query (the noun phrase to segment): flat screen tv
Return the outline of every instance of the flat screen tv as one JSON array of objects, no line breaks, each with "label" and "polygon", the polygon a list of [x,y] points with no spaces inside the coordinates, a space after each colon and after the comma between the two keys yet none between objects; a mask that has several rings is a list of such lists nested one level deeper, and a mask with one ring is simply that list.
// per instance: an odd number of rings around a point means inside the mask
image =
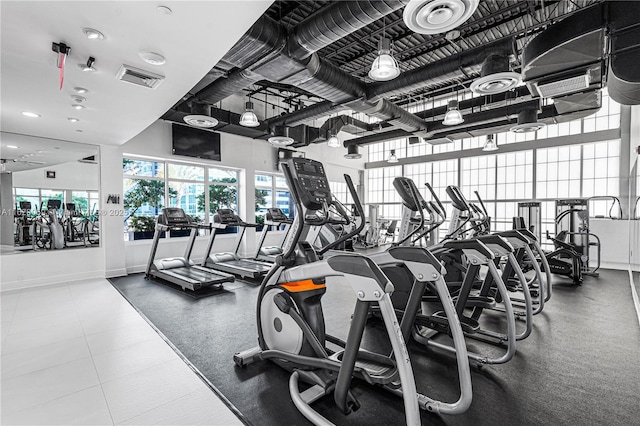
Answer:
[{"label": "flat screen tv", "polygon": [[218,133],[199,129],[192,127],[173,124],[172,129],[173,140],[172,141],[172,151],[174,155],[178,155],[221,161],[220,134]]}]

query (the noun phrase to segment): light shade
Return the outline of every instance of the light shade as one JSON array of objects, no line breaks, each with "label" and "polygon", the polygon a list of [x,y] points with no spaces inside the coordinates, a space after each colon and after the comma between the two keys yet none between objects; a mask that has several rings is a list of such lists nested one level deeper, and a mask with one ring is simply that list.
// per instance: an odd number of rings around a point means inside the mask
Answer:
[{"label": "light shade", "polygon": [[289,136],[289,128],[285,126],[275,126],[272,133],[272,136],[268,138],[268,142],[276,146],[287,146],[292,144],[295,142],[294,139]]},{"label": "light shade", "polygon": [[218,124],[218,120],[212,117],[205,115],[198,115],[194,114],[192,115],[186,115],[183,119],[186,123],[192,126],[199,127],[207,128],[214,127]]},{"label": "light shade", "polygon": [[328,140],[328,146],[332,148],[336,148],[341,146],[341,144],[339,139],[336,134],[330,133],[330,136]]},{"label": "light shade", "polygon": [[253,111],[253,102],[246,102],[246,106],[245,111],[241,116],[239,124],[246,127],[256,127],[260,125],[260,123],[256,115]]},{"label": "light shade", "polygon": [[499,149],[498,146],[493,137],[493,135],[488,135],[484,146],[482,150],[485,151],[495,151]]},{"label": "light shade", "polygon": [[362,157],[362,154],[359,153],[357,145],[350,145],[348,146],[347,147],[347,154],[344,155],[344,158],[349,159],[358,159]]},{"label": "light shade", "polygon": [[463,123],[464,121],[462,114],[458,109],[458,100],[451,100],[448,104],[448,109],[446,113],[442,124],[450,126],[451,125],[457,125]]},{"label": "light shade", "polygon": [[398,161],[398,159],[395,153],[395,150],[392,150],[391,149],[390,154],[387,160],[388,163],[397,163]]},{"label": "light shade", "polygon": [[397,62],[391,53],[390,43],[390,39],[386,38],[382,38],[380,41],[380,47],[378,53],[378,55],[372,64],[371,70],[369,71],[368,75],[372,80],[379,81],[386,81],[391,80],[399,76],[400,72],[400,69]]}]

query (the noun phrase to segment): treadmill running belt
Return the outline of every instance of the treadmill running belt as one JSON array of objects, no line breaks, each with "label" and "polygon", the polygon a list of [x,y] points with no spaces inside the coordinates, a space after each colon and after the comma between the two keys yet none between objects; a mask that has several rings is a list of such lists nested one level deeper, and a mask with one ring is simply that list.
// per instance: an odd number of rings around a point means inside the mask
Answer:
[{"label": "treadmill running belt", "polygon": [[181,267],[164,270],[164,272],[174,273],[196,281],[205,282],[212,284],[218,284],[227,282],[232,280],[228,276],[206,271],[192,267]]},{"label": "treadmill running belt", "polygon": [[223,262],[224,264],[255,271],[267,271],[273,266],[271,265],[264,264],[257,262],[245,260],[234,260],[232,261]]}]

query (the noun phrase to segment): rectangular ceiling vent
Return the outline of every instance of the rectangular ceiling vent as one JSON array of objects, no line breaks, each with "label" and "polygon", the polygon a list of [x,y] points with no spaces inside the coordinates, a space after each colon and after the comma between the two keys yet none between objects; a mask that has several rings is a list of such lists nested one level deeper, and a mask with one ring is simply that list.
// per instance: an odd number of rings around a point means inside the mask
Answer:
[{"label": "rectangular ceiling vent", "polygon": [[164,76],[140,69],[129,65],[123,64],[116,75],[116,79],[152,89],[156,87],[164,80]]},{"label": "rectangular ceiling vent", "polygon": [[580,75],[556,81],[544,83],[535,83],[536,88],[541,97],[546,98],[552,98],[571,93],[577,92],[588,88],[590,83],[589,74],[587,73]]},{"label": "rectangular ceiling vent", "polygon": [[78,160],[78,162],[82,163],[91,164],[97,164],[97,162],[94,154],[93,156],[86,157]]},{"label": "rectangular ceiling vent", "polygon": [[448,137],[441,137],[443,138],[427,139],[426,142],[432,145],[439,145],[444,144],[453,143],[453,140]]}]

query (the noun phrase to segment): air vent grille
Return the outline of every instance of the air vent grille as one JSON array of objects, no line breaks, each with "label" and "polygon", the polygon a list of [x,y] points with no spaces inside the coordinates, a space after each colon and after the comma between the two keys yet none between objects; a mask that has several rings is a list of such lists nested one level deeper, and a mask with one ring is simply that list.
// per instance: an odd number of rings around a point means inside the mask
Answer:
[{"label": "air vent grille", "polygon": [[587,74],[577,76],[557,81],[546,83],[536,83],[536,88],[542,98],[551,98],[583,90],[589,87],[589,75]]},{"label": "air vent grille", "polygon": [[426,138],[426,142],[432,145],[438,145],[451,143],[454,141],[453,140],[447,137],[441,137],[443,138],[427,139]]},{"label": "air vent grille", "polygon": [[138,68],[123,64],[116,75],[116,78],[122,81],[153,89],[157,87],[164,79],[164,76],[147,71]]}]

